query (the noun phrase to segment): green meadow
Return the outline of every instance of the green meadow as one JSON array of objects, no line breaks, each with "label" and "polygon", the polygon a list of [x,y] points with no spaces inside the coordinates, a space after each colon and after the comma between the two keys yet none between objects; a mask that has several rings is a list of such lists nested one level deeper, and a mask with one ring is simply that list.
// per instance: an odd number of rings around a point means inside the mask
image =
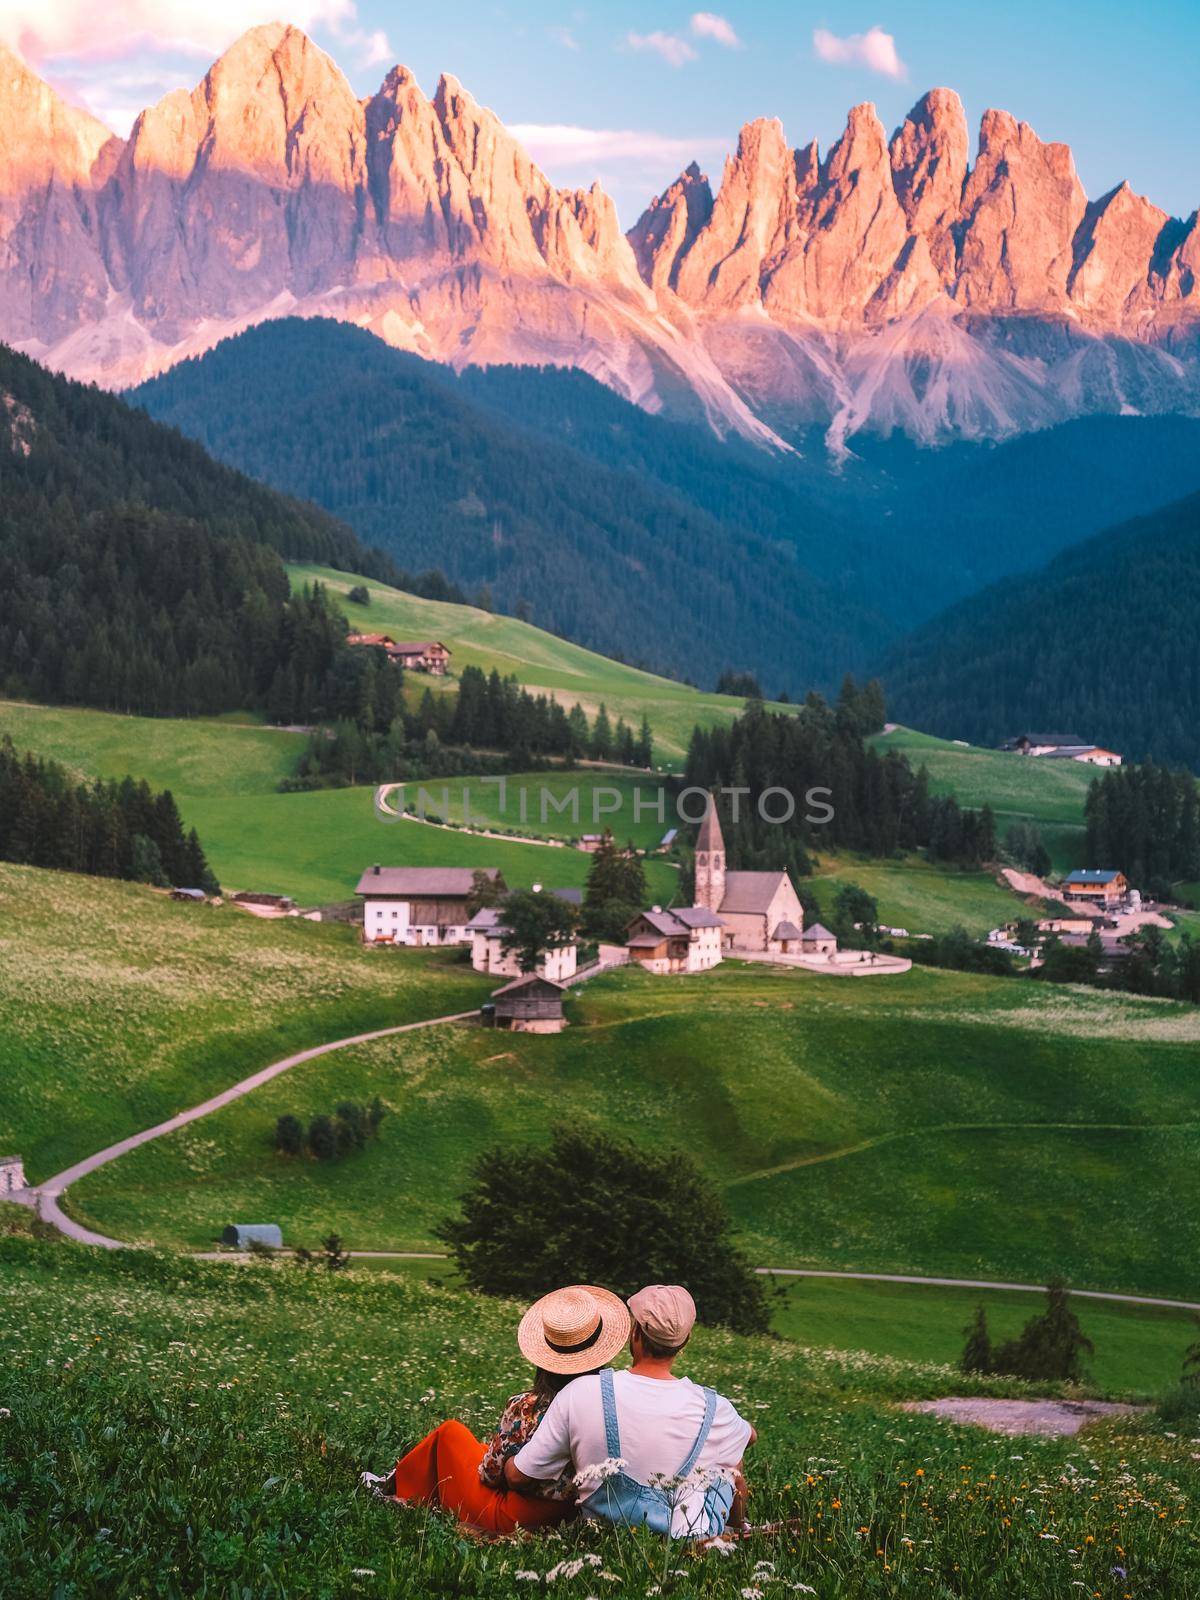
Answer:
[{"label": "green meadow", "polygon": [[[984,1307],[993,1341],[1015,1337],[1044,1302],[1039,1294],[825,1278],[772,1280],[782,1291],[774,1298],[773,1325],[781,1335],[805,1346],[862,1350],[877,1357],[914,1362],[932,1361],[955,1365],[962,1352],[966,1329],[979,1305]],[[1096,1352],[1086,1362],[1091,1380],[1107,1393],[1141,1395],[1162,1394],[1179,1379],[1182,1352],[1195,1340],[1195,1319],[1185,1311],[1075,1298],[1071,1304]]]},{"label": "green meadow", "polygon": [[80,708],[43,706],[0,699],[0,736],[8,734],[18,748],[58,761],[78,776],[118,779],[131,775],[181,796],[249,796],[272,792],[293,772],[307,742],[305,735],[247,721],[238,723],[227,719],[178,719],[131,716]]},{"label": "green meadow", "polygon": [[[758,1263],[1038,1281],[1060,1272],[1076,1285],[1196,1299],[1193,1262],[1200,1247],[1200,1126],[1194,1113],[1193,1072],[1200,1012],[1159,1002],[936,971],[856,980],[728,962],[708,975],[669,981],[626,970],[593,981],[570,1004],[571,1026],[559,1037],[512,1036],[462,1025],[354,1048],[297,1068],[247,1099],[97,1172],[72,1190],[72,1211],[104,1232],[161,1245],[205,1247],[233,1216],[279,1220],[290,1243],[313,1243],[332,1226],[356,1249],[437,1249],[435,1225],[452,1210],[476,1156],[491,1145],[544,1137],[557,1121],[627,1132],[649,1146],[685,1148],[724,1189],[743,1242]],[[381,1098],[390,1109],[376,1145],[335,1165],[277,1156],[271,1143],[278,1115],[312,1116],[342,1098]]]},{"label": "green meadow", "polygon": [[[329,568],[297,564],[288,568],[294,586],[317,579],[335,593],[348,619],[364,631],[387,633],[398,639],[439,639],[452,650],[451,671],[456,674],[467,664],[517,677],[532,692],[549,693],[569,706],[577,701],[593,716],[603,702],[614,722],[619,715],[632,725],[639,724],[643,713],[649,717],[655,738],[656,762],[673,768],[681,766],[694,726],[732,720],[742,711],[743,700],[704,691],[606,658],[521,621],[468,606],[422,599],[370,580],[370,604],[364,607],[348,600],[349,589],[365,581]],[[413,674],[409,685],[438,688],[438,683]]]},{"label": "green meadow", "polygon": [[189,1262],[140,1253],[109,1254],[13,1237],[0,1239],[0,1471],[0,1561],[7,1596],[178,1597],[205,1594],[399,1597],[634,1594],[717,1600],[811,1592],[826,1600],[934,1596],[942,1600],[1055,1600],[1075,1592],[1142,1599],[1196,1593],[1200,1573],[1195,1506],[1200,1480],[1189,1427],[1165,1426],[1151,1414],[1122,1417],[1067,1439],[997,1437],[899,1409],[898,1402],[956,1393],[1028,1394],[1016,1382],[967,1380],[945,1365],[827,1349],[807,1338],[767,1340],[699,1329],[681,1367],[729,1395],[760,1433],[748,1460],[754,1521],[788,1520],[787,1534],[758,1533],[726,1556],[689,1554],[640,1535],[573,1524],[554,1534],[496,1543],[468,1538],[438,1514],[380,1504],[355,1488],[361,1469],[382,1470],[446,1415],[486,1435],[507,1396],[528,1382],[513,1339],[521,1307],[391,1273]]},{"label": "green meadow", "polygon": [[261,921],[235,909],[177,904],[147,887],[0,864],[0,1146],[22,1154],[31,1181],[42,1180],[105,1145],[191,1106],[286,1054],[342,1036],[477,1006],[491,985],[452,953],[414,951],[401,962],[364,949],[352,928],[293,920]]},{"label": "green meadow", "polygon": [[825,917],[832,917],[837,890],[850,882],[869,892],[878,902],[880,921],[889,926],[906,928],[910,933],[938,933],[960,925],[978,937],[1025,912],[1024,902],[988,873],[932,865],[919,857],[911,855],[887,860],[851,856],[819,858],[809,884]]},{"label": "green meadow", "polygon": [[[585,883],[590,857],[572,848],[556,849],[378,816],[370,787],[279,793],[279,783],[293,771],[305,742],[304,735],[225,720],[150,719],[68,708],[45,708],[0,701],[0,733],[9,732],[18,747],[58,760],[78,774],[117,778],[130,774],[173,791],[187,825],[196,827],[218,878],[227,889],[289,894],[309,905],[349,900],[362,871],[376,860],[391,865],[498,866],[512,887],[541,882],[569,888]],[[658,825],[656,785],[621,772],[584,768],[577,771],[518,774],[506,777],[502,808],[498,783],[479,778],[426,783],[426,814],[464,820],[463,791],[469,789],[471,818],[506,832],[562,841],[613,823],[619,837],[652,849],[670,823]],[[664,903],[675,895],[679,874],[663,861],[648,861],[647,876],[651,897]],[[408,802],[417,805],[419,785],[410,785]],[[640,819],[635,816],[637,794],[645,801]]]},{"label": "green meadow", "polygon": [[996,813],[1000,837],[1013,822],[1029,820],[1038,824],[1057,871],[1066,871],[1083,861],[1083,806],[1096,770],[1081,763],[1025,757],[1014,753],[980,748],[936,738],[901,726],[873,741],[880,750],[895,749],[906,754],[914,767],[926,765],[934,794],[954,793],[964,806],[978,807],[988,802]]}]

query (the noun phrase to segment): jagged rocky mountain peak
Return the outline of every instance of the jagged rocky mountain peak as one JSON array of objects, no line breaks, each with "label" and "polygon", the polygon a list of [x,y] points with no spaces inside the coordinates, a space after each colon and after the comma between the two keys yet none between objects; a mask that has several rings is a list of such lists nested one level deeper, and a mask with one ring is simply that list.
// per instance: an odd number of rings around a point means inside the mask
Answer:
[{"label": "jagged rocky mountain peak", "polygon": [[297,312],[352,320],[402,348],[457,364],[506,362],[578,365],[647,407],[669,406],[768,443],[823,420],[838,443],[862,428],[901,428],[924,440],[1005,435],[1092,410],[1200,410],[1200,243],[1195,218],[1173,219],[1122,183],[1089,203],[1067,144],[1048,141],[1007,110],[986,110],[972,154],[965,110],[952,88],[928,90],[889,137],[872,104],[857,105],[823,160],[814,139],[794,146],[777,116],[758,117],[742,127],[716,190],[692,160],[625,234],[604,187],[558,188],[496,115],[448,73],[428,98],[407,68],[392,67],[376,93],[360,100],[335,62],[299,29],[274,22],[248,30],[191,89],[176,90],[139,116],[127,143],[66,102],[9,51],[0,59],[0,336],[70,373],[119,387],[166,366],[257,320]]}]

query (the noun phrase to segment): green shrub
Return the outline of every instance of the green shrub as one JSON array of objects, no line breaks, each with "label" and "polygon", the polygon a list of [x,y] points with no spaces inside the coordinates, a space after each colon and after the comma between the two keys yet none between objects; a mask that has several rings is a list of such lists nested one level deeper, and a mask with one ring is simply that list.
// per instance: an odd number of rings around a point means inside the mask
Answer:
[{"label": "green shrub", "polygon": [[589,1282],[606,1286],[626,1297],[649,1282],[681,1282],[695,1296],[700,1320],[746,1333],[767,1331],[769,1320],[763,1284],[730,1242],[730,1220],[718,1191],[682,1153],[649,1153],[630,1142],[561,1127],[554,1131],[549,1148],[499,1146],[477,1162],[472,1186],[463,1197],[461,1217],[444,1222],[437,1232],[449,1244],[467,1284],[486,1293],[535,1297],[562,1283]]}]

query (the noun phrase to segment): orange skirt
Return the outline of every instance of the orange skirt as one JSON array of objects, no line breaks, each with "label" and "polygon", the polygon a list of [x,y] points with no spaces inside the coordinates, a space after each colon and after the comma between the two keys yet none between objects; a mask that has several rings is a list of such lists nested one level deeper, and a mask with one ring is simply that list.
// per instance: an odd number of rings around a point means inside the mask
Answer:
[{"label": "orange skirt", "polygon": [[575,1509],[572,1503],[528,1497],[515,1492],[494,1490],[479,1480],[479,1468],[486,1449],[463,1424],[451,1419],[438,1426],[396,1464],[395,1495],[399,1501],[433,1504],[453,1513],[459,1521],[490,1532],[508,1534],[519,1528],[541,1528],[555,1525],[571,1515]]}]

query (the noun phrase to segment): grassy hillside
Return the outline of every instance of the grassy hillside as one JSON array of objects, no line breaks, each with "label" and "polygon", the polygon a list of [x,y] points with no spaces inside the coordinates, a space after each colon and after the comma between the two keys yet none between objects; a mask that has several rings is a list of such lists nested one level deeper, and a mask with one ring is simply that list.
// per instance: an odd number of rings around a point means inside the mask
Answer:
[{"label": "grassy hillside", "polygon": [[[762,1263],[1041,1280],[1059,1270],[1076,1284],[1193,1297],[1192,1255],[1200,1241],[1200,1186],[1192,1082],[1200,1013],[1185,1007],[927,970],[860,981],[728,963],[703,978],[664,980],[629,971],[596,980],[572,1006],[573,1026],[557,1038],[516,1037],[460,1028],[371,1045],[306,1065],[203,1123],[134,1153],[75,1187],[71,1202],[78,1215],[122,1236],[201,1246],[230,1215],[270,1215],[294,1243],[314,1240],[332,1225],[360,1248],[427,1248],[479,1152],[493,1143],[539,1137],[561,1118],[627,1131],[654,1147],[683,1146],[723,1185],[748,1246]],[[378,1146],[333,1168],[279,1158],[270,1147],[274,1120],[286,1111],[309,1116],[343,1094],[382,1097],[391,1109]]]},{"label": "grassy hillside", "polygon": [[[1026,1293],[825,1278],[772,1280],[784,1290],[774,1301],[773,1326],[784,1336],[803,1344],[865,1351],[872,1355],[904,1361],[958,1363],[967,1326],[979,1304],[984,1306],[993,1340],[1015,1337],[1040,1303],[1040,1298]],[[1189,1313],[1169,1309],[1078,1299],[1072,1304],[1096,1349],[1087,1366],[1094,1381],[1109,1392],[1162,1393],[1179,1379],[1181,1350],[1194,1338],[1195,1322]]]},{"label": "grassy hillside", "polygon": [[[498,866],[512,887],[539,882],[575,887],[584,884],[591,858],[576,849],[557,849],[432,827],[415,821],[384,822],[375,814],[373,790],[359,788],[247,797],[193,797],[183,803],[185,818],[197,826],[214,869],[225,883],[241,887],[290,893],[307,902],[327,903],[350,899],[361,872],[373,862],[398,865]],[[679,875],[663,862],[647,862],[648,888],[659,901],[674,894]],[[539,775],[524,779],[533,798],[528,814],[535,816]],[[581,776],[581,791],[599,781]]]},{"label": "grassy hillside", "polygon": [[1067,870],[1080,864],[1083,856],[1083,808],[1088,788],[1097,771],[1081,763],[1043,760],[939,738],[901,726],[890,733],[876,736],[875,742],[880,749],[897,749],[906,754],[914,767],[924,764],[928,768],[934,793],[954,793],[964,805],[976,807],[988,802],[996,813],[1000,836],[1016,821],[1033,821],[1038,825],[1057,870]]},{"label": "grassy hillside", "polygon": [[[377,860],[394,865],[498,865],[513,886],[542,882],[571,887],[584,884],[590,858],[577,851],[479,837],[409,822],[386,825],[376,817],[373,788],[361,788],[282,794],[277,786],[293,769],[305,742],[305,735],[215,719],[150,719],[68,708],[47,708],[0,701],[0,734],[10,733],[18,747],[57,759],[79,774],[121,778],[130,773],[173,791],[187,825],[197,827],[217,877],[227,888],[286,893],[311,904],[348,900],[364,867]],[[665,831],[652,812],[633,822],[634,794],[644,786],[625,775],[584,769],[572,774],[542,773],[508,776],[503,812],[496,784],[470,780],[429,783],[427,814],[442,815],[442,789],[450,789],[449,816],[461,821],[463,786],[470,788],[472,817],[486,818],[507,832],[562,840],[611,821],[620,836],[653,846]],[[655,899],[667,901],[675,894],[679,874],[662,862],[647,862],[648,886]],[[569,789],[578,789],[578,820],[547,805],[544,823],[540,796],[544,786],[560,804]],[[621,810],[595,824],[594,792],[617,789]],[[407,791],[416,805],[416,785]]]},{"label": "grassy hillside", "polygon": [[935,866],[913,855],[885,861],[850,856],[821,858],[810,885],[826,918],[832,917],[837,891],[843,884],[854,883],[876,898],[881,922],[891,927],[902,927],[915,934],[944,931],[960,925],[978,936],[1024,912],[1023,902],[988,873]]},{"label": "grassy hillside", "polygon": [[350,928],[295,921],[262,922],[234,909],[179,905],[144,887],[0,864],[0,1145],[22,1154],[29,1177],[37,1182],[100,1147],[191,1105],[289,1052],[351,1033],[455,1011],[479,1002],[489,982],[441,952],[422,952],[400,961],[364,949]]},{"label": "grassy hillside", "polygon": [[[760,1430],[750,1464],[756,1520],[794,1519],[787,1538],[759,1536],[725,1559],[683,1560],[665,1574],[662,1544],[580,1525],[514,1546],[466,1539],[438,1516],[378,1504],[354,1488],[359,1470],[382,1469],[442,1417],[454,1414],[485,1435],[505,1398],[528,1381],[512,1337],[520,1308],[389,1275],[197,1264],[0,1239],[0,1302],[14,1307],[13,1334],[0,1345],[7,1489],[0,1507],[0,1559],[13,1600],[56,1592],[126,1597],[232,1593],[340,1596],[468,1595],[497,1600],[543,1591],[531,1572],[565,1595],[662,1593],[685,1600],[810,1591],[828,1600],[937,1594],[951,1600],[1055,1600],[1078,1584],[1101,1596],[1189,1594],[1200,1580],[1193,1506],[1200,1484],[1188,1431],[1130,1417],[1067,1440],[992,1437],[893,1409],[895,1400],[980,1390],[948,1369],[698,1330],[684,1370],[728,1393]],[[559,1564],[583,1556],[574,1579]]]},{"label": "grassy hillside", "polygon": [[78,775],[120,779],[130,774],[148,780],[154,788],[170,788],[176,796],[241,796],[272,792],[295,768],[307,740],[304,735],[269,726],[218,718],[173,719],[132,716],[80,708],[42,706],[0,699],[0,735],[9,734],[17,748],[56,760]]},{"label": "grassy hillside", "polygon": [[[657,761],[679,766],[694,725],[734,719],[742,710],[742,700],[697,690],[689,685],[630,667],[520,621],[473,607],[426,600],[372,581],[368,584],[372,602],[365,608],[347,600],[348,590],[364,580],[327,568],[295,564],[288,568],[294,585],[318,579],[336,593],[347,616],[364,630],[388,632],[395,638],[438,638],[452,649],[452,672],[469,664],[515,676],[531,691],[552,693],[568,706],[578,700],[592,715],[603,701],[614,721],[619,714],[632,724],[648,714],[655,737]],[[409,683],[418,689],[439,684],[413,675]]]}]

